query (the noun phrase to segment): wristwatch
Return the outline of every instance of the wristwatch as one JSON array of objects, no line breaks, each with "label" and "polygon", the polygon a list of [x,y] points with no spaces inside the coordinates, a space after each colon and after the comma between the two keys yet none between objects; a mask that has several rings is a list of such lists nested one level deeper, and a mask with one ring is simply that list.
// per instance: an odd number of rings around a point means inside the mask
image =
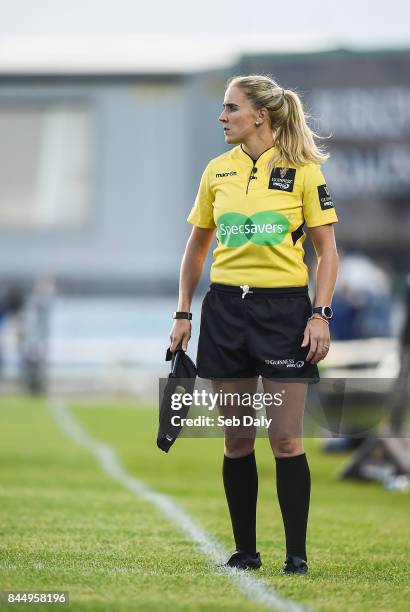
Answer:
[{"label": "wristwatch", "polygon": [[313,314],[317,313],[324,317],[326,319],[331,319],[333,316],[333,311],[331,307],[332,306],[318,306],[313,308],[312,312]]},{"label": "wristwatch", "polygon": [[185,319],[192,320],[192,314],[191,312],[179,311],[175,311],[172,316],[173,319]]}]

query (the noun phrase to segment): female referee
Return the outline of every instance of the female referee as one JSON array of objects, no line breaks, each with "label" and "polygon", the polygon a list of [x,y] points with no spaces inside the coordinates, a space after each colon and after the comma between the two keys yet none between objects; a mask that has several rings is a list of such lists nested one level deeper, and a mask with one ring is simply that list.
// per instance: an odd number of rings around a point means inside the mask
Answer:
[{"label": "female referee", "polygon": [[[302,103],[296,92],[283,88],[267,75],[238,76],[229,81],[220,118],[226,143],[235,146],[209,162],[202,176],[197,197],[187,220],[194,225],[181,264],[178,308],[171,332],[171,352],[181,343],[185,351],[191,335],[190,307],[215,230],[218,243],[213,253],[210,289],[203,300],[197,358],[198,376],[212,381],[214,391],[236,392],[238,397],[255,390],[260,375],[265,394],[282,399],[282,405],[266,405],[266,416],[273,418],[268,433],[276,464],[276,488],[285,531],[286,551],[283,573],[302,574],[307,573],[306,535],[310,497],[310,473],[302,439],[302,422],[308,383],[318,381],[317,363],[325,357],[329,349],[329,320],[332,315],[331,303],[338,269],[338,259],[333,228],[337,215],[320,166],[328,157],[314,141],[315,133],[308,127]],[[258,479],[254,450],[255,428],[240,428],[233,434],[225,428],[223,479],[236,548],[226,565],[242,569],[258,569],[262,564],[256,545],[256,514]],[[308,294],[308,269],[304,262],[305,223],[317,256],[315,301],[313,309]],[[232,400],[218,407],[222,415],[254,414],[254,410]]]}]

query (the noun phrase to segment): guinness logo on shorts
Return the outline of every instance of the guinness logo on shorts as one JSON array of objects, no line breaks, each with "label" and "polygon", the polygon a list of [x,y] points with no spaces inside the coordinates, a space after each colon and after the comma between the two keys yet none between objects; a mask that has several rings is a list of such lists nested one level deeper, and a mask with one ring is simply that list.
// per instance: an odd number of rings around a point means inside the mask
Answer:
[{"label": "guinness logo on shorts", "polygon": [[269,183],[269,189],[272,189],[289,192],[293,192],[295,177],[296,173],[296,169],[292,168],[285,168],[279,167],[273,169],[270,176]]},{"label": "guinness logo on shorts", "polygon": [[326,184],[322,185],[317,186],[319,200],[321,209],[324,211],[330,208],[334,208],[334,206],[331,195],[328,188]]}]

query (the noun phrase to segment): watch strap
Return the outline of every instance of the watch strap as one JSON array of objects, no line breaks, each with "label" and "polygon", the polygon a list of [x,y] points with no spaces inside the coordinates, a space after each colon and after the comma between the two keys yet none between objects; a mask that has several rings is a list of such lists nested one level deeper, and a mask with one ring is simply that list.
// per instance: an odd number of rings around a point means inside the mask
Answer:
[{"label": "watch strap", "polygon": [[[317,306],[312,309],[312,314],[318,314],[326,319],[330,319],[332,317],[333,313],[332,308],[329,306]],[[328,311],[328,314],[326,314],[326,311]]]},{"label": "watch strap", "polygon": [[172,316],[173,319],[183,319],[192,320],[192,314],[191,312],[181,311],[175,311]]}]

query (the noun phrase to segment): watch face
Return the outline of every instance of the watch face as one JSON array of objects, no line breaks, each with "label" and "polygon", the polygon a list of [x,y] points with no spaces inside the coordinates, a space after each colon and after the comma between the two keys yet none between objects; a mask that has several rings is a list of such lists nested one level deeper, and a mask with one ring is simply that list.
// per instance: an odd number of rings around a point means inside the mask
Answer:
[{"label": "watch face", "polygon": [[331,319],[333,315],[333,311],[331,307],[329,306],[325,306],[323,309],[323,313],[325,317]]}]

